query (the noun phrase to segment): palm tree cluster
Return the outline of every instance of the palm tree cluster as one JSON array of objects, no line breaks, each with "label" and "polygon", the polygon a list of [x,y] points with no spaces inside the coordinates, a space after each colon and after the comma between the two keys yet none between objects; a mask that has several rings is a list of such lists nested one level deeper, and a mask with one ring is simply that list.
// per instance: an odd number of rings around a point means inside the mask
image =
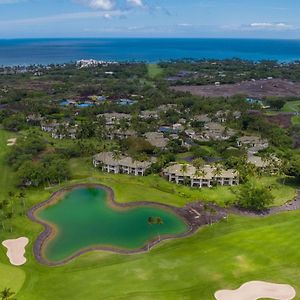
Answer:
[{"label": "palm tree cluster", "polygon": [[159,225],[163,224],[163,221],[161,217],[149,217],[148,220],[148,224],[152,225],[156,225],[159,224]]}]

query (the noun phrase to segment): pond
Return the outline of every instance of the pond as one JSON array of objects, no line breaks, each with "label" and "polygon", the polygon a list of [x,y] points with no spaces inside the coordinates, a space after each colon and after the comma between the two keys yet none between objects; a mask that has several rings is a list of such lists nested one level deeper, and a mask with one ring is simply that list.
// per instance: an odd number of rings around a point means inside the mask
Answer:
[{"label": "pond", "polygon": [[34,215],[37,220],[45,225],[51,233],[45,236],[40,248],[43,259],[49,262],[56,262],[65,261],[73,257],[89,250],[100,249],[128,253],[147,250],[149,243],[180,235],[184,235],[189,229],[183,218],[178,215],[170,208],[145,202],[136,204],[131,204],[122,206],[115,203],[109,189],[98,187],[77,187],[60,193],[34,211]]}]

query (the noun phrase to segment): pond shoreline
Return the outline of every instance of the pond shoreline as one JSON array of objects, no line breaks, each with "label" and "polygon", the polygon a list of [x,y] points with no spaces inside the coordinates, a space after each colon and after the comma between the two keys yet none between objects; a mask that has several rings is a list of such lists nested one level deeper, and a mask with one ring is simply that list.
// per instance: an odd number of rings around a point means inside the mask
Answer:
[{"label": "pond shoreline", "polygon": [[[202,226],[217,222],[227,217],[225,210],[213,204],[207,204],[200,202],[189,203],[181,209],[173,206],[161,203],[146,201],[123,203],[116,202],[113,190],[107,186],[99,184],[78,184],[63,188],[55,192],[46,200],[32,207],[27,214],[31,220],[43,226],[44,230],[39,235],[35,241],[33,249],[35,258],[42,264],[50,266],[56,266],[63,265],[83,254],[92,251],[98,250],[107,251],[120,254],[135,254],[147,252],[156,245],[163,241],[190,236]],[[46,259],[43,254],[44,245],[55,234],[56,230],[55,226],[39,219],[36,215],[39,210],[55,203],[61,199],[65,193],[78,188],[98,188],[103,190],[107,193],[107,197],[110,204],[117,208],[132,208],[142,206],[156,207],[170,211],[183,220],[187,227],[187,231],[183,233],[175,235],[166,235],[160,238],[156,238],[152,240],[146,245],[140,248],[132,250],[120,249],[115,247],[101,246],[93,246],[80,250],[73,255],[63,260],[55,262]],[[199,213],[200,211],[204,213]]]}]

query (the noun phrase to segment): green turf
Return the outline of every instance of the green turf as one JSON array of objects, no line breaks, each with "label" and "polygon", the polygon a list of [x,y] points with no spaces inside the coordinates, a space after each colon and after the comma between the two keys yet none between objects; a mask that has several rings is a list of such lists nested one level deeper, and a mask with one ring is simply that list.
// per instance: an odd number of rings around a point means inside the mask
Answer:
[{"label": "green turf", "polygon": [[293,115],[292,120],[293,125],[300,125],[300,116],[294,116]]},{"label": "green turf", "polygon": [[[12,291],[17,292],[20,290],[25,280],[26,275],[24,271],[21,269],[16,267],[10,266],[7,264],[0,263],[0,291],[7,287],[10,287]],[[4,254],[0,254],[1,258],[3,256],[4,258]],[[4,248],[3,250],[2,248],[3,252],[5,252]],[[5,260],[6,258],[2,259]]]},{"label": "green turf", "polygon": [[286,103],[282,109],[283,112],[299,112],[300,110],[300,100],[296,100],[298,101],[290,101],[286,102]]},{"label": "green turf", "polygon": [[0,167],[1,171],[0,180],[0,201],[5,199],[9,191],[13,191],[14,190],[15,176],[11,169],[8,167],[5,161],[5,156],[7,152],[10,148],[7,145],[7,141],[8,139],[17,137],[17,135],[1,130],[0,131]]},{"label": "green turf", "polygon": [[213,294],[216,290],[224,288],[236,288],[243,283],[250,280],[263,280],[280,283],[289,283],[300,292],[300,254],[298,250],[300,239],[299,227],[300,223],[300,212],[285,214],[264,218],[231,217],[227,221],[202,229],[196,234],[188,238],[170,241],[154,248],[149,253],[136,255],[119,255],[100,252],[89,253],[62,267],[50,268],[38,265],[34,260],[30,259],[29,263],[24,267],[28,277],[24,286],[18,295],[19,300],[62,299],[113,299],[214,299]]},{"label": "green turf", "polygon": [[163,69],[158,66],[158,64],[148,64],[147,66],[148,70],[148,73],[149,77],[154,78],[162,74],[163,73]]},{"label": "green turf", "polygon": [[[133,255],[120,255],[103,252],[88,253],[61,267],[49,267],[40,265],[34,258],[32,249],[34,241],[42,230],[41,226],[33,222],[16,210],[13,219],[6,224],[10,230],[3,231],[0,226],[0,240],[25,236],[30,239],[26,255],[28,263],[20,268],[10,267],[3,246],[0,251],[0,289],[6,286],[18,291],[17,300],[86,299],[90,300],[107,299],[131,299],[136,300],[147,299],[191,299],[212,300],[214,292],[219,289],[236,288],[248,280],[264,280],[274,282],[292,284],[300,294],[300,254],[299,250],[300,238],[300,212],[284,213],[270,217],[256,218],[233,216],[217,224],[203,228],[191,237],[169,241],[157,246],[148,253]],[[221,204],[235,196],[232,190],[226,187],[198,190],[172,184],[157,176],[138,178],[121,175],[115,176],[108,174],[103,174],[92,167],[90,159],[75,159],[70,162],[73,179],[65,185],[83,182],[91,182],[107,184],[114,189],[117,202],[144,200],[156,201],[181,206],[191,201],[200,199],[215,200]],[[4,165],[3,156],[10,149],[5,146],[7,134],[0,130],[0,159],[1,175],[8,179],[0,180],[0,195],[5,194],[13,188],[13,172]],[[292,186],[282,186],[282,182],[276,178],[261,178],[263,184],[270,186],[279,203],[292,196],[295,191]],[[46,199],[59,187],[32,189],[26,192],[26,204],[27,208]]]}]

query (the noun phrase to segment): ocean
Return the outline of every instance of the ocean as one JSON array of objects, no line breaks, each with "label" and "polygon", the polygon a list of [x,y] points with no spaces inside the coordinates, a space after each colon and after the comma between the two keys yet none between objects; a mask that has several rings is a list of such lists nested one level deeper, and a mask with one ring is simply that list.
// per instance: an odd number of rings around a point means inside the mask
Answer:
[{"label": "ocean", "polygon": [[105,38],[83,39],[75,38],[77,39],[14,39],[0,40],[0,65],[10,66],[17,65],[65,63],[82,59],[92,59],[110,61],[134,61],[157,62],[163,60],[190,58],[195,59],[216,59],[237,58],[256,61],[265,60],[277,60],[281,62],[288,62],[300,60],[300,40],[272,40],[250,39],[212,39],[204,38],[194,39],[172,38],[153,38],[149,39],[135,38]]}]

